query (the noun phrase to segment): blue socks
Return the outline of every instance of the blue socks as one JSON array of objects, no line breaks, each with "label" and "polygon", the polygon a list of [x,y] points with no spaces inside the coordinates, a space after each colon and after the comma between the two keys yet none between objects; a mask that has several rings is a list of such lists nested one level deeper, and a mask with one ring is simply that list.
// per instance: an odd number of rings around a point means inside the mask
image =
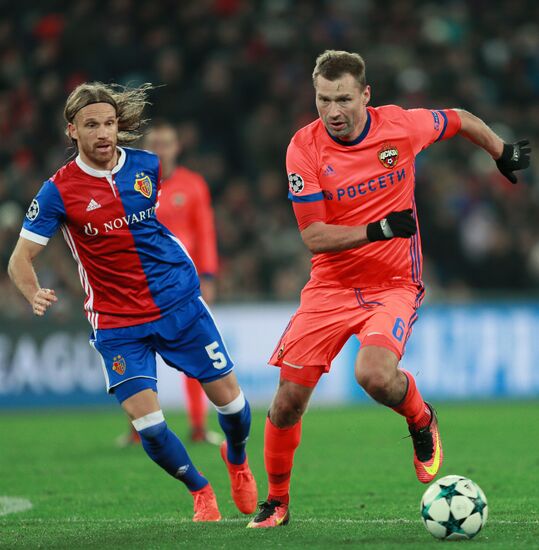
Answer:
[{"label": "blue socks", "polygon": [[244,463],[246,459],[246,455],[245,448],[249,434],[251,421],[251,413],[249,404],[242,393],[241,390],[239,396],[227,405],[220,407],[216,406],[219,423],[227,439],[227,460],[232,464],[239,465]]},{"label": "blue socks", "polygon": [[[144,449],[151,459],[172,476],[182,481],[190,491],[197,491],[208,485],[208,480],[199,473],[193,464],[185,448],[177,436],[167,426],[162,411],[156,411],[133,421],[133,425],[139,434]],[[242,465],[246,459],[245,447],[249,435],[251,420],[251,414],[249,405],[241,391],[239,396],[226,406],[217,407],[219,423],[225,434],[227,441],[227,459],[229,463],[236,465]]]},{"label": "blue socks", "polygon": [[184,446],[175,434],[167,427],[162,411],[156,411],[133,421],[134,426],[140,436],[143,447],[149,457],[172,476],[182,481],[190,491],[196,491],[206,486],[208,482],[197,470],[190,459]]}]

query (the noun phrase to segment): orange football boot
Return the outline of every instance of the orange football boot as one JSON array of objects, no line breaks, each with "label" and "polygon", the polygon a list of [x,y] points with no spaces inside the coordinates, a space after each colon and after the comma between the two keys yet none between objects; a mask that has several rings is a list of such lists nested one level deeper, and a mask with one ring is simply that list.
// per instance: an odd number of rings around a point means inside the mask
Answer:
[{"label": "orange football boot", "polygon": [[227,458],[227,443],[225,440],[220,447],[221,456],[226,465],[230,479],[231,485],[231,494],[236,506],[241,513],[246,514],[252,514],[256,509],[258,496],[256,482],[248,464],[247,457],[244,463],[239,465],[231,464]]},{"label": "orange football boot", "polygon": [[209,482],[206,486],[199,490],[191,492],[194,500],[194,511],[193,522],[212,522],[221,520],[221,515],[219,511],[215,494]]},{"label": "orange football boot", "polygon": [[271,500],[269,501],[261,502],[259,505],[259,512],[247,526],[249,528],[269,528],[283,526],[287,525],[289,523],[290,517],[288,505],[276,500]]},{"label": "orange football boot", "polygon": [[437,416],[435,411],[431,405],[426,403],[431,412],[431,419],[430,423],[427,427],[417,430],[409,428],[410,434],[412,438],[414,449],[414,465],[418,480],[423,483],[430,483],[436,476],[443,462],[443,452],[442,445],[439,433]]}]

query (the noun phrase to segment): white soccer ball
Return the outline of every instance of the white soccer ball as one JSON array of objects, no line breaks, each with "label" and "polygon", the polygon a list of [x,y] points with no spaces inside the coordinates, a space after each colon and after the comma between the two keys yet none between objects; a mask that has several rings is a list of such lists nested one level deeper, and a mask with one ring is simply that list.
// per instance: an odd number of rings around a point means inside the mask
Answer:
[{"label": "white soccer ball", "polygon": [[479,486],[470,479],[456,475],[448,475],[433,482],[425,492],[421,500],[420,510],[422,519],[428,531],[436,538],[449,540],[470,539],[474,537],[486,523],[488,516],[488,507],[485,495]]}]

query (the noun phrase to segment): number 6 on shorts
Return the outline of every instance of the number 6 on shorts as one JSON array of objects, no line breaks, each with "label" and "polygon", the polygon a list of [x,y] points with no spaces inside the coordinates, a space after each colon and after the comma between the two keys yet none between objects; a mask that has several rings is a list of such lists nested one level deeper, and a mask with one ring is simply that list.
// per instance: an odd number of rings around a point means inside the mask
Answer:
[{"label": "number 6 on shorts", "polygon": [[220,351],[216,351],[219,346],[219,342],[215,341],[205,347],[207,353],[209,358],[213,360],[213,367],[220,370],[226,367],[228,363],[226,358],[224,354]]},{"label": "number 6 on shorts", "polygon": [[404,334],[405,324],[403,319],[401,318],[397,318],[394,325],[392,332],[393,336],[395,337],[397,341],[401,342],[403,338]]}]

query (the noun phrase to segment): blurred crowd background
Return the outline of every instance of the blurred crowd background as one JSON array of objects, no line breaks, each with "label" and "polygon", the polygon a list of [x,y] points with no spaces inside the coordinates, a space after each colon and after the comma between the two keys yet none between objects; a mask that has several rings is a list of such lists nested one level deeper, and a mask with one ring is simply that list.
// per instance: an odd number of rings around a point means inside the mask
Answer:
[{"label": "blurred crowd background", "polygon": [[[81,81],[94,80],[136,85],[148,81],[161,86],[152,95],[148,116],[166,117],[178,127],[184,145],[180,163],[201,172],[209,183],[216,213],[220,258],[219,299],[223,301],[262,300],[296,300],[308,276],[310,255],[302,244],[288,198],[284,159],[288,142],[295,131],[316,118],[311,74],[316,56],[326,49],[345,49],[363,54],[367,64],[367,78],[372,87],[372,106],[393,103],[406,107],[461,107],[485,119],[506,141],[529,138],[537,152],[539,145],[539,3],[533,0],[415,1],[333,0],[322,1],[260,0],[59,1],[0,3],[0,312],[11,317],[31,314],[7,278],[6,267],[26,209],[40,185],[74,154],[64,135],[63,105],[68,94]],[[418,157],[416,190],[425,258],[424,277],[432,298],[465,298],[479,295],[530,296],[539,291],[539,163],[534,162],[515,187],[503,178],[488,155],[459,136],[428,149]],[[42,286],[55,288],[61,298],[55,315],[81,311],[81,290],[74,264],[60,236],[53,239],[37,263]]]}]

